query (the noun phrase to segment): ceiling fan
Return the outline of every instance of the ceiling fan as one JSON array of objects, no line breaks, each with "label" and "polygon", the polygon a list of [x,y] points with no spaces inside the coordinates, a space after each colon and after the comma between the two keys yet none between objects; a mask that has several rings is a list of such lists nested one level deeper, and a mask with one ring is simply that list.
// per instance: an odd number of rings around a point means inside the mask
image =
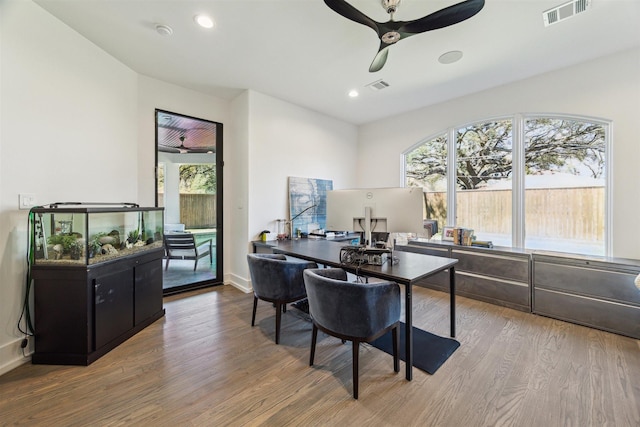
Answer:
[{"label": "ceiling fan", "polygon": [[485,0],[466,0],[412,21],[394,21],[393,16],[402,0],[381,0],[382,6],[390,16],[390,20],[383,23],[375,21],[354,7],[345,0],[324,0],[326,5],[339,14],[348,19],[367,26],[376,31],[381,42],[378,52],[370,66],[369,71],[376,72],[382,69],[387,59],[389,47],[401,40],[416,34],[442,28],[459,23],[477,14],[484,6]]},{"label": "ceiling fan", "polygon": [[163,152],[180,154],[195,153],[213,153],[213,149],[210,147],[195,147],[191,148],[184,145],[186,137],[183,133],[178,139],[180,140],[180,144],[178,147],[170,146],[162,144],[158,144],[158,150]]},{"label": "ceiling fan", "polygon": [[164,152],[173,153],[178,153],[183,154],[188,153],[191,151],[184,144],[184,140],[187,138],[183,135],[182,135],[178,138],[180,141],[180,146],[176,147],[175,147],[159,144],[159,150]]}]

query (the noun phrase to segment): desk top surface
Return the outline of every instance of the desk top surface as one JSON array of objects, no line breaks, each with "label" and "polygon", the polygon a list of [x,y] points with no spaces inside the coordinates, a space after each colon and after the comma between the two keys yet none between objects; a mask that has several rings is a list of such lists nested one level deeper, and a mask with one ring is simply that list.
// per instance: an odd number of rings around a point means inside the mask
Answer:
[{"label": "desk top surface", "polygon": [[392,264],[389,260],[380,266],[365,264],[359,266],[351,265],[345,265],[340,262],[340,249],[345,246],[345,242],[336,242],[329,240],[297,239],[272,242],[267,242],[269,247],[276,253],[280,253],[312,261],[333,267],[338,267],[354,273],[397,282],[403,284],[410,284],[415,281],[452,267],[458,260],[450,258],[397,251],[393,253],[393,257],[398,259],[398,263]]}]

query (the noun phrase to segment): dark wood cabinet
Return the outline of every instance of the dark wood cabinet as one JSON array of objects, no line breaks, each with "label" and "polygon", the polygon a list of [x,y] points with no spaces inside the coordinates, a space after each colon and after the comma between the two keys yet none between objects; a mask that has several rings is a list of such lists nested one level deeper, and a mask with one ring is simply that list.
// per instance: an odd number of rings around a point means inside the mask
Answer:
[{"label": "dark wood cabinet", "polygon": [[94,278],[93,284],[95,299],[95,349],[102,348],[128,331],[134,326],[134,315],[133,298],[134,294],[133,281],[133,272],[129,267]]},{"label": "dark wood cabinet", "polygon": [[32,357],[33,364],[48,364],[88,365],[164,315],[162,300],[162,249],[155,249],[95,265],[83,267],[45,266],[36,265],[32,266],[34,285],[35,352]]},{"label": "dark wood cabinet", "polygon": [[134,278],[134,325],[139,325],[159,312],[163,310],[162,300],[163,294],[162,282],[163,278],[162,261],[158,262],[150,262],[139,264],[134,267],[135,271]]}]

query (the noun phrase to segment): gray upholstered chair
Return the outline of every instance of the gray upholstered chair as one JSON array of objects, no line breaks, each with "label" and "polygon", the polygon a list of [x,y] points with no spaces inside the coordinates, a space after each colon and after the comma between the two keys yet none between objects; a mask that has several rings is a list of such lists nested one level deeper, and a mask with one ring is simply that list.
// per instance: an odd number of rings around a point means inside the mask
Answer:
[{"label": "gray upholstered chair", "polygon": [[400,300],[400,290],[398,284],[391,282],[382,282],[362,284],[348,282],[346,273],[340,268],[304,270],[304,279],[313,326],[310,359],[310,366],[313,366],[318,329],[330,335],[353,343],[353,397],[358,399],[358,373],[359,343],[370,342],[392,330],[394,371],[399,373],[399,330],[401,305]]},{"label": "gray upholstered chair", "polygon": [[286,311],[286,304],[304,299],[306,295],[303,277],[303,270],[309,268],[317,268],[317,263],[295,260],[288,260],[285,255],[275,254],[248,254],[247,258],[254,294],[254,299],[251,325],[254,326],[258,299],[274,303],[276,310],[276,331],[275,342],[279,345],[281,318],[281,313]]}]

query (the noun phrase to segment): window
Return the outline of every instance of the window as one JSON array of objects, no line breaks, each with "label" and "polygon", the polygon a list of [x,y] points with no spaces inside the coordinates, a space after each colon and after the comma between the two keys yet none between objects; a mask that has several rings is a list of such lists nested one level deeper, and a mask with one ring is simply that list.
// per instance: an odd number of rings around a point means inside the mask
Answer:
[{"label": "window", "polygon": [[411,187],[423,187],[425,204],[425,219],[438,220],[439,228],[447,224],[447,135],[445,134],[431,139],[421,144],[406,155],[406,181],[405,185]]},{"label": "window", "polygon": [[[499,246],[508,246],[596,255],[607,255],[606,222],[607,214],[606,187],[606,162],[608,125],[604,122],[573,117],[519,115],[505,119],[485,121],[450,129],[445,133],[422,142],[405,153],[405,186],[422,186],[425,190],[426,218],[437,219],[440,225],[458,226],[473,229],[477,240],[488,240]],[[455,171],[448,170],[448,164],[455,164]]]},{"label": "window", "polygon": [[561,251],[605,255],[605,130],[602,125],[583,121],[541,117],[526,119],[524,123],[525,181],[525,247],[533,249],[551,249]]},{"label": "window", "polygon": [[512,120],[501,120],[470,125],[456,130],[456,224],[482,232],[482,240],[490,240],[496,245],[511,246],[512,235]]}]

